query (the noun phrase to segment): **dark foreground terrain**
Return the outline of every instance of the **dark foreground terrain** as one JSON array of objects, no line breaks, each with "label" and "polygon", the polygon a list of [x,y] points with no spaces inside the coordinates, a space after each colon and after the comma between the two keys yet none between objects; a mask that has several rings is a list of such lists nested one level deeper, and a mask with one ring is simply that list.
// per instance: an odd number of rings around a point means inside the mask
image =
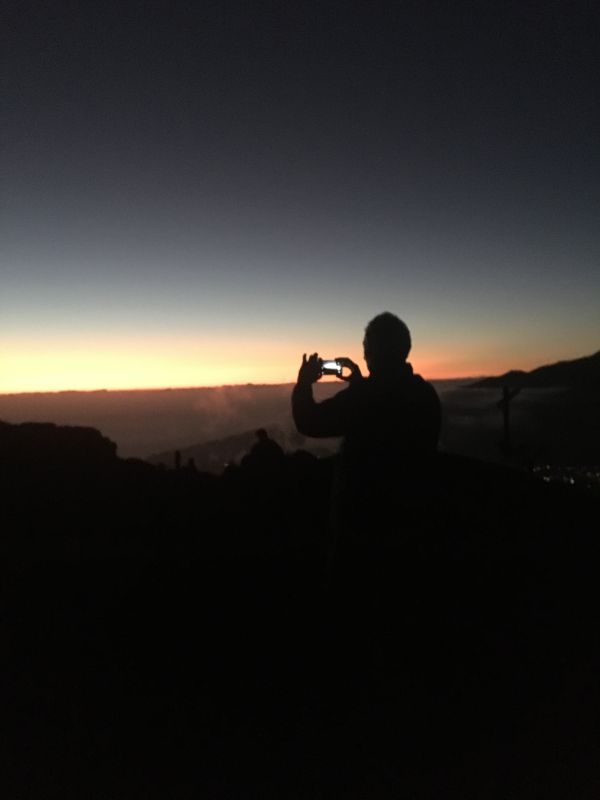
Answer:
[{"label": "dark foreground terrain", "polygon": [[0,775],[4,798],[119,798],[598,798],[600,791],[600,689],[598,497],[592,493],[538,481],[526,474],[446,455],[438,459],[424,511],[409,524],[391,520],[381,551],[328,562],[328,497],[332,464],[298,452],[275,465],[250,462],[219,477],[116,459],[113,445],[93,431],[34,426],[5,426],[1,429],[3,598],[3,737]]}]

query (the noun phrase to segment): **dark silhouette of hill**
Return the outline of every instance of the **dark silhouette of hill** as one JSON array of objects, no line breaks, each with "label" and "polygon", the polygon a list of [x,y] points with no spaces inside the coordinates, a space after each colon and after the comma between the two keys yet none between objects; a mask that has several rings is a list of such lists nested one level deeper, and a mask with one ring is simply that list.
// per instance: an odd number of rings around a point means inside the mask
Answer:
[{"label": "dark silhouette of hill", "polygon": [[75,465],[79,466],[94,465],[108,465],[116,462],[117,445],[93,428],[70,426],[58,426],[52,423],[25,423],[14,425],[0,421],[0,457],[5,465],[18,466],[26,465],[46,468],[51,465]]},{"label": "dark silhouette of hill", "polygon": [[[188,463],[192,458],[197,468],[209,472],[222,472],[227,464],[239,461],[244,454],[248,452],[254,441],[255,437],[255,431],[245,431],[240,433],[182,448],[179,451],[182,465]],[[172,449],[164,452],[149,456],[146,460],[152,464],[163,464],[173,466],[174,453]]]},{"label": "dark silhouette of hill", "polygon": [[[486,379],[470,384],[448,396],[446,406],[450,419],[456,421],[448,430],[447,443],[452,449],[487,458],[485,443],[496,442],[497,456],[501,450],[500,415],[506,393],[510,391],[510,431],[515,445],[514,454],[524,463],[543,463],[559,465],[600,464],[600,353],[591,356],[541,367],[529,372],[511,371],[501,376]],[[478,404],[469,400],[470,395],[478,395],[480,399]]]},{"label": "dark silhouette of hill", "polygon": [[469,384],[470,388],[499,388],[506,386],[513,388],[574,388],[591,391],[600,389],[600,351],[592,355],[569,361],[564,361],[540,367],[528,372],[513,370],[497,377],[491,377]]},{"label": "dark silhouette of hill", "polygon": [[[517,455],[523,464],[545,463],[571,465],[594,465],[600,463],[600,393],[592,389],[566,389],[524,388],[511,402],[511,429]],[[442,399],[446,422],[442,438],[445,449],[485,460],[501,458],[502,416],[499,404],[502,398],[502,389],[497,387],[475,389],[469,388],[453,391]]]},{"label": "dark silhouette of hill", "polygon": [[600,748],[597,737],[599,642],[597,496],[573,486],[546,484],[522,470],[448,454],[437,457],[419,526],[390,522],[378,584],[379,607],[368,628],[354,627],[328,566],[328,504],[333,463],[298,450],[271,468],[249,461],[218,476],[186,469],[172,470],[114,456],[114,445],[96,431],[4,423],[0,428],[0,546],[3,558],[3,723],[10,732],[2,751],[2,787],[6,797],[126,797],[397,798],[530,798],[533,790],[545,798],[596,798],[600,781]]},{"label": "dark silhouette of hill", "polygon": [[[185,465],[192,459],[197,469],[213,473],[220,473],[228,464],[239,463],[255,442],[256,430],[251,430],[209,441],[178,449],[181,463]],[[276,425],[266,425],[270,435],[288,451],[302,448],[313,454],[320,456],[329,456],[337,449],[338,440],[334,439],[319,443],[308,440],[303,436],[292,429],[290,424],[286,430]],[[174,450],[170,450],[150,456],[146,459],[150,464],[172,466],[175,458]]]}]

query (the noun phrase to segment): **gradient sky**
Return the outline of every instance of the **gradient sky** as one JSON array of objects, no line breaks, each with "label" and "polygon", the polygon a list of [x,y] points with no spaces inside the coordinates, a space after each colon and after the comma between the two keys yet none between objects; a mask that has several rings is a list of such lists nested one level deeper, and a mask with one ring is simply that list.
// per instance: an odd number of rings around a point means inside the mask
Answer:
[{"label": "gradient sky", "polygon": [[412,363],[427,378],[489,374],[590,354],[600,348],[600,168],[598,94],[600,16],[591,2],[230,2],[23,2],[7,13],[3,75],[0,333],[0,392],[181,386],[293,381],[302,351],[360,357],[364,325],[376,313],[389,309],[405,319],[413,334]]}]

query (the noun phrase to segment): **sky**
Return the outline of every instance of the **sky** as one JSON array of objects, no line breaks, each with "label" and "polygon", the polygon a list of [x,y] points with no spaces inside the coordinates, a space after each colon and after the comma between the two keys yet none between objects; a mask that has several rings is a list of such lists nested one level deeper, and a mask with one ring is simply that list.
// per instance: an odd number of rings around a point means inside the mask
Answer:
[{"label": "sky", "polygon": [[360,359],[364,326],[376,314],[388,309],[405,320],[412,332],[414,369],[429,378],[486,375],[587,355],[600,349],[600,170],[598,92],[600,14],[591,2],[303,2],[144,2],[22,2],[5,7],[2,91],[0,258],[0,392],[144,388],[294,381],[303,351]]}]

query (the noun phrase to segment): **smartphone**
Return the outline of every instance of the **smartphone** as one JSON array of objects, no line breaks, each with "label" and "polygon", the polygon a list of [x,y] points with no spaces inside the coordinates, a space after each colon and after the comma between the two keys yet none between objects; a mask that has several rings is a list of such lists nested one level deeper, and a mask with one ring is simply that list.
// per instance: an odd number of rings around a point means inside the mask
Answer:
[{"label": "smartphone", "polygon": [[333,375],[341,378],[343,366],[340,361],[332,359],[321,359],[321,375]]}]

